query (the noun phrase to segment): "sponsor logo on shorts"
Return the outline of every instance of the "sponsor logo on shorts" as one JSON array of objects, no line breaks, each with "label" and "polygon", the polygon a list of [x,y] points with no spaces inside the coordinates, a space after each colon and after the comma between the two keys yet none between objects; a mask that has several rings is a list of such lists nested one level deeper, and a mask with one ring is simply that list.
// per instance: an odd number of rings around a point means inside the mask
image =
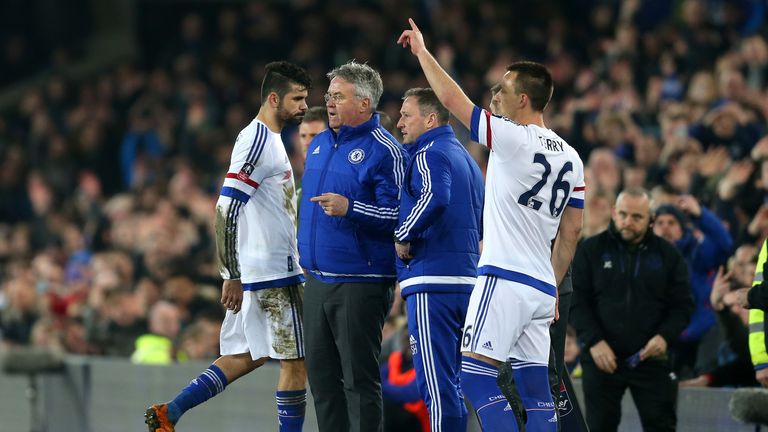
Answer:
[{"label": "sponsor logo on shorts", "polygon": [[493,351],[493,347],[492,346],[491,341],[487,341],[481,346],[485,349],[490,350],[488,351]]},{"label": "sponsor logo on shorts", "polygon": [[570,400],[567,390],[563,387],[561,387],[561,392],[558,399],[557,404],[558,411],[560,412],[561,417],[567,415],[572,411],[573,407]]},{"label": "sponsor logo on shorts", "polygon": [[417,355],[418,351],[417,344],[417,342],[413,335],[410,335],[409,339],[411,351],[412,351],[412,355]]}]

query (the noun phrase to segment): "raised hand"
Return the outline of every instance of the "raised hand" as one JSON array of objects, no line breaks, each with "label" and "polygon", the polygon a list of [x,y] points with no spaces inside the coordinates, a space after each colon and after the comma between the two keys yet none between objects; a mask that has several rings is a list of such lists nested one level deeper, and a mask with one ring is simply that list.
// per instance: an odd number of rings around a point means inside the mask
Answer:
[{"label": "raised hand", "polygon": [[695,218],[701,217],[701,207],[698,201],[691,195],[683,195],[679,197],[677,205],[683,212]]},{"label": "raised hand", "polygon": [[755,236],[762,235],[763,232],[768,229],[768,204],[763,204],[748,225],[747,229],[749,233]]},{"label": "raised hand", "polygon": [[705,177],[710,177],[725,171],[730,161],[730,157],[727,149],[723,146],[716,147],[713,147],[706,151],[705,154],[700,157],[697,165],[698,173]]},{"label": "raised hand", "polygon": [[421,51],[426,49],[423,36],[413,19],[409,18],[409,23],[412,29],[403,31],[403,32],[398,39],[397,43],[403,46],[403,48],[410,46],[412,54],[418,56]]},{"label": "raised hand", "polygon": [[713,284],[710,296],[710,303],[715,310],[719,311],[723,309],[725,305],[723,302],[723,298],[730,290],[730,280],[732,276],[732,270],[724,274],[724,270],[723,266],[720,266],[714,281]]},{"label": "raised hand", "polygon": [[733,182],[734,184],[739,185],[745,184],[752,174],[755,168],[754,164],[749,160],[743,160],[733,164],[726,174],[726,179]]}]

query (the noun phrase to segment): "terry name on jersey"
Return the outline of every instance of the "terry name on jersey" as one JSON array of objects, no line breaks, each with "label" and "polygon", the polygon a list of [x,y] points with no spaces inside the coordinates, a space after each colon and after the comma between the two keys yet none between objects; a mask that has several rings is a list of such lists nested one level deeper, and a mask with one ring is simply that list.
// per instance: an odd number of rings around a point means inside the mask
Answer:
[{"label": "terry name on jersey", "polygon": [[543,137],[542,136],[538,136],[540,142],[542,147],[550,151],[556,151],[563,152],[564,145],[562,141],[552,139]]}]

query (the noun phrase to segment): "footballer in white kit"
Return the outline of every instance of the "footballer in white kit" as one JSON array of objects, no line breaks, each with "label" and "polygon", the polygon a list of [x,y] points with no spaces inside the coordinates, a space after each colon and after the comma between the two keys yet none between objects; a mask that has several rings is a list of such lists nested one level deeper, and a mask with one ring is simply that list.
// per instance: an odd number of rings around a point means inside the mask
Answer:
[{"label": "footballer in white kit", "polygon": [[484,244],[478,267],[478,281],[473,292],[465,324],[462,350],[476,353],[501,361],[511,358],[524,362],[547,364],[549,357],[549,325],[555,316],[556,279],[551,261],[551,249],[560,225],[560,217],[567,206],[583,208],[585,188],[582,163],[576,151],[554,132],[533,124],[521,125],[475,106],[472,116],[471,137],[491,150],[486,179],[486,194],[484,212]]},{"label": "footballer in white kit", "polygon": [[[398,41],[415,55],[431,87],[442,103],[459,121],[470,129],[472,138],[489,148],[491,153],[487,172],[483,218],[483,249],[478,265],[478,277],[471,295],[462,336],[462,363],[461,386],[466,397],[470,400],[484,431],[557,431],[558,418],[549,385],[547,365],[550,351],[549,324],[557,317],[556,287],[565,275],[572,259],[582,224],[584,193],[583,165],[575,151],[563,140],[544,125],[544,112],[554,90],[552,76],[543,64],[525,61],[511,63],[500,82],[492,104],[508,118],[496,116],[476,106],[425,47],[423,35],[413,20],[409,20],[410,28],[403,31]],[[512,381],[499,374],[498,366],[511,360]]]},{"label": "footballer in white kit", "polygon": [[225,279],[240,279],[244,290],[242,310],[239,314],[228,309],[221,331],[221,355],[249,352],[254,360],[264,357],[279,359],[292,359],[304,357],[303,349],[301,311],[303,272],[299,265],[295,231],[296,211],[296,195],[291,166],[280,135],[272,131],[263,123],[255,118],[238,136],[232,154],[231,162],[216,208],[217,228],[224,231],[217,234],[220,274]]},{"label": "footballer in white kit", "polygon": [[301,431],[306,409],[306,378],[302,324],[303,272],[299,266],[295,228],[296,214],[296,195],[291,166],[279,134],[289,122],[298,123],[307,111],[306,99],[311,86],[311,79],[305,69],[284,60],[266,64],[261,87],[261,105],[255,118],[238,134],[215,211],[215,235],[219,269],[222,279],[221,303],[227,310],[220,334],[220,349],[222,355],[186,386],[170,401],[151,405],[143,415],[149,432],[172,432],[184,414],[225,390],[230,384],[263,365],[269,357],[280,360],[280,371],[275,393],[278,428],[280,432]]}]

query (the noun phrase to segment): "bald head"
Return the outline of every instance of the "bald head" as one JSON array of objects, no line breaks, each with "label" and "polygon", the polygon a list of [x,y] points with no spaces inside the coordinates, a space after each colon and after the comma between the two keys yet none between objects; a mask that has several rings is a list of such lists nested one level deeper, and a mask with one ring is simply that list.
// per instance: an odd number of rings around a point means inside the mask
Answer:
[{"label": "bald head", "polygon": [[650,201],[648,193],[642,189],[628,189],[623,191],[618,195],[613,213],[613,220],[616,228],[624,241],[631,244],[639,244],[645,236],[650,224]]}]

